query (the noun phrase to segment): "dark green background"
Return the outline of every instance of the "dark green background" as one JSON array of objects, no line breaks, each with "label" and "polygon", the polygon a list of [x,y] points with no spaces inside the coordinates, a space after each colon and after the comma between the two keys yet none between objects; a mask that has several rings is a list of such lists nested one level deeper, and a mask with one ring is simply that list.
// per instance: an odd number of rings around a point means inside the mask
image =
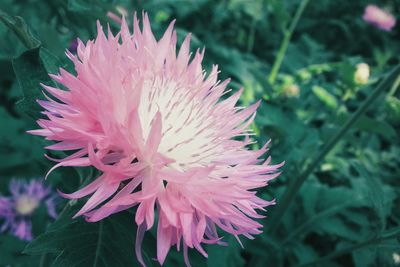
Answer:
[{"label": "dark green background", "polygon": [[[218,63],[222,71],[221,78],[232,77],[231,87],[235,90],[243,86],[245,90],[241,100],[244,106],[263,98],[253,127],[261,144],[272,137],[271,153],[274,164],[286,160],[283,174],[259,193],[266,199],[277,198],[277,206],[269,208],[269,214],[279,208],[280,199],[289,182],[297,178],[326,143],[372,92],[379,80],[400,61],[400,26],[396,26],[392,32],[385,32],[365,23],[362,18],[365,6],[370,3],[386,6],[398,18],[400,13],[400,1],[328,0],[310,0],[291,39],[275,83],[268,83],[268,77],[287,29],[301,0],[227,0],[223,1],[199,0],[186,1],[158,0],[143,1],[25,0],[1,0],[0,47],[0,193],[6,195],[8,181],[13,177],[28,179],[35,177],[40,179],[53,164],[43,157],[45,142],[40,138],[30,136],[24,131],[36,128],[34,118],[38,118],[40,109],[34,100],[42,97],[39,82],[51,83],[46,73],[55,73],[60,66],[71,70],[71,65],[63,54],[76,36],[85,41],[96,37],[95,24],[97,18],[105,25],[108,21],[115,33],[119,26],[105,15],[109,11],[116,11],[116,4],[129,10],[130,25],[133,11],[148,11],[155,34],[159,37],[172,19],[177,18],[176,27],[180,43],[188,31],[193,33],[192,50],[206,46],[205,68]],[[229,247],[206,246],[210,258],[206,259],[194,251],[189,254],[193,266],[223,267],[299,266],[311,262],[316,266],[395,266],[393,255],[400,252],[399,242],[400,206],[400,103],[398,90],[387,88],[340,140],[307,179],[274,233],[269,232],[269,218],[261,220],[267,230],[253,241],[242,238],[243,250],[234,238],[225,235]],[[71,220],[73,213],[83,204],[59,201],[59,210],[62,214],[57,222],[47,227],[46,233],[42,234],[48,218],[39,214],[34,217],[34,232],[39,237],[24,249],[27,244],[5,234],[0,234],[0,266],[138,266],[134,253],[135,226],[132,211],[122,213],[95,224],[86,223],[81,219]],[[77,189],[85,178],[97,176],[92,170],[63,168],[52,173],[46,183],[68,192]],[[146,233],[143,248],[148,266],[159,266],[154,260],[156,251],[156,230]],[[356,65],[362,62],[369,63],[372,75],[367,85],[357,85],[353,78]],[[164,266],[183,266],[183,255],[172,248]],[[289,96],[287,89],[296,84],[300,89],[298,97]]]}]

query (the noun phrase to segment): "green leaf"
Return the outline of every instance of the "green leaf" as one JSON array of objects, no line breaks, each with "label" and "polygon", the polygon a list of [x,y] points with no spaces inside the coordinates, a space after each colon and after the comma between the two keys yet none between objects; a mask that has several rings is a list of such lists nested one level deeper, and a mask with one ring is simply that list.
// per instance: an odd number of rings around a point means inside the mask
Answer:
[{"label": "green leaf", "polygon": [[295,243],[292,249],[293,249],[293,252],[297,258],[299,263],[303,263],[308,262],[312,260],[314,260],[319,257],[318,256],[317,252],[312,247],[305,244],[297,243]]},{"label": "green leaf", "polygon": [[388,96],[386,100],[385,105],[387,115],[389,118],[390,119],[394,121],[400,121],[400,99],[396,97],[392,96]]},{"label": "green leaf", "polygon": [[321,264],[324,263],[346,254],[352,253],[357,250],[361,249],[370,248],[376,246],[390,246],[394,243],[399,248],[400,227],[395,227],[389,230],[384,231],[375,236],[364,241],[345,246],[346,247],[340,247],[336,250],[325,256],[320,257],[314,261],[304,264],[299,265],[299,267],[314,266],[326,266]]},{"label": "green leaf", "polygon": [[1,21],[16,34],[16,35],[24,44],[28,49],[31,49],[39,46],[42,43],[35,37],[34,37],[25,22],[21,17],[17,16],[14,17],[10,16],[1,10],[0,11],[0,21]]},{"label": "green leaf", "polygon": [[39,261],[39,257],[35,256],[35,257],[25,255],[21,252],[26,244],[26,242],[20,240],[14,236],[8,235],[2,233],[0,236],[0,266],[16,266],[21,267],[38,266]]},{"label": "green leaf", "polygon": [[47,72],[52,73],[57,73],[59,70],[60,66],[62,66],[62,64],[60,60],[48,50],[46,48],[42,47],[41,46],[40,53],[40,58],[44,65]]},{"label": "green leaf", "polygon": [[[284,245],[290,241],[298,241],[297,236],[303,236],[312,229],[314,231],[323,231],[329,234],[334,234],[345,235],[340,233],[345,233],[352,230],[347,229],[346,224],[341,220],[337,218],[330,219],[345,211],[351,207],[363,206],[363,197],[358,194],[352,195],[352,191],[344,188],[330,188],[322,185],[320,186],[308,186],[302,192],[309,192],[304,194],[304,204],[306,220],[302,223],[298,224],[287,236],[282,243]],[[358,214],[351,212],[352,216],[356,215]],[[316,212],[317,208],[321,211]],[[333,224],[333,227],[329,227]],[[338,225],[341,227],[336,227]]]},{"label": "green leaf", "polygon": [[355,263],[355,266],[358,267],[373,266],[373,265],[375,262],[377,255],[377,253],[376,248],[367,248],[365,249],[364,249],[353,251],[352,256]]},{"label": "green leaf", "polygon": [[49,228],[47,232],[39,236],[26,247],[24,252],[33,255],[39,255],[49,253],[55,253],[57,256],[51,266],[62,267],[68,267],[72,266],[79,267],[87,267],[114,266],[112,267],[140,266],[136,259],[134,247],[136,228],[132,215],[127,212],[120,213],[96,223],[88,223],[81,219],[73,221],[69,218],[76,210],[75,206],[69,206],[63,213],[55,223]]},{"label": "green leaf", "polygon": [[[360,117],[358,121],[353,124],[352,128],[363,131],[365,131],[378,134],[388,139],[395,138],[397,134],[396,135],[396,130],[389,124],[385,121],[372,118],[369,117],[365,115],[364,115]],[[350,115],[345,113],[341,113],[338,117],[336,123],[339,125],[343,124],[350,116]]]},{"label": "green leaf", "polygon": [[209,256],[207,262],[207,267],[237,267],[245,265],[245,261],[240,254],[242,249],[236,239],[231,236],[227,239],[228,241],[228,246],[216,246],[218,245],[208,246],[207,252]]},{"label": "green leaf", "polygon": [[19,85],[23,93],[23,99],[16,103],[17,109],[34,118],[39,118],[41,109],[35,100],[42,98],[42,95],[40,83],[51,83],[50,79],[42,61],[40,58],[40,47],[35,48],[25,52],[19,57],[12,62],[14,71]]},{"label": "green leaf", "polygon": [[[43,152],[44,152],[40,144],[36,142],[33,136],[26,134],[26,125],[23,120],[18,120],[13,117],[0,105],[0,129],[2,129],[0,132],[0,168],[1,174],[0,179],[8,173],[11,176],[15,176],[20,175],[28,170],[27,166],[31,165],[36,160],[42,159]],[[16,167],[20,165],[24,166],[24,168]],[[32,167],[38,167],[37,165]]]},{"label": "green leaf", "polygon": [[327,234],[332,235],[351,240],[355,241],[359,240],[360,234],[360,230],[354,229],[350,226],[353,226],[349,224],[344,220],[339,217],[334,216],[336,217],[327,218],[323,218],[323,219],[319,221],[319,225],[315,227],[317,232],[321,231]]},{"label": "green leaf", "polygon": [[384,192],[382,184],[361,165],[357,163],[353,164],[357,171],[365,180],[369,190],[369,196],[372,206],[375,210],[379,217],[382,230],[383,230],[384,226],[385,215],[384,212],[384,195],[385,197]]},{"label": "green leaf", "polygon": [[[299,224],[297,223],[283,242],[283,245],[290,241],[298,241],[297,237],[304,237],[310,231],[318,232],[330,235],[337,236],[356,241],[361,237],[369,235],[371,231],[372,227],[367,209],[370,205],[371,201],[376,201],[380,204],[374,203],[372,205],[378,205],[382,209],[380,218],[385,218],[389,213],[393,197],[390,188],[375,184],[373,185],[378,187],[375,193],[382,192],[381,197],[374,199],[370,192],[369,186],[372,186],[367,180],[354,177],[351,182],[352,188],[341,186],[331,187],[320,183],[316,180],[310,179],[302,190],[303,201],[305,217],[305,221]],[[385,200],[384,206],[379,200],[383,200],[383,195],[389,196]]]}]

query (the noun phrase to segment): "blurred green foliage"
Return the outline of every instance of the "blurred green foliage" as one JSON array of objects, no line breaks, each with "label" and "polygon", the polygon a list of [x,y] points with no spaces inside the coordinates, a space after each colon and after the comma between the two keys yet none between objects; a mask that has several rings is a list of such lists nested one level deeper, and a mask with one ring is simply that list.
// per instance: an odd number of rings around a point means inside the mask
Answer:
[{"label": "blurred green foliage", "polygon": [[[296,178],[313,157],[370,94],[383,74],[400,62],[400,33],[398,25],[392,32],[382,32],[361,20],[365,5],[373,3],[388,7],[398,18],[400,13],[400,1],[332,0],[310,1],[298,23],[288,46],[277,78],[273,84],[268,82],[268,77],[283,39],[283,33],[289,26],[301,0],[180,0],[119,1],[83,0],[0,0],[0,51],[0,192],[6,193],[8,181],[13,177],[32,177],[43,176],[53,163],[43,158],[45,141],[30,136],[24,131],[36,128],[33,117],[38,117],[40,109],[32,100],[43,97],[38,83],[50,83],[47,73],[56,73],[59,66],[72,70],[64,52],[77,36],[85,41],[95,37],[95,24],[96,18],[116,31],[119,25],[105,15],[110,11],[118,14],[117,6],[127,8],[130,20],[134,11],[148,11],[151,18],[154,32],[160,36],[170,20],[175,18],[180,43],[188,32],[193,32],[192,49],[206,47],[205,66],[207,70],[214,62],[222,68],[221,79],[232,77],[231,87],[235,90],[243,86],[245,90],[241,100],[244,106],[264,98],[253,126],[260,145],[272,138],[271,154],[275,162],[286,161],[283,174],[260,193],[266,199],[276,198],[278,204],[267,212],[271,213],[279,207],[279,200],[290,181]],[[260,266],[396,266],[395,257],[399,254],[400,196],[400,94],[394,85],[391,90],[379,96],[368,110],[351,128],[306,181],[274,233],[266,231],[254,240],[243,240],[244,250],[232,237],[226,237],[229,247],[207,246],[209,258],[205,259],[197,253],[190,252],[192,266],[225,267]],[[81,219],[71,220],[72,213],[83,204],[70,201],[61,213],[60,218],[22,252],[26,244],[9,235],[0,234],[0,266],[139,266],[134,254],[135,224],[128,212],[118,214],[100,223],[88,224]],[[62,190],[70,192],[95,175],[92,170],[64,168],[53,173],[47,182]],[[146,235],[143,247],[146,263],[150,266],[159,266],[154,260],[156,231]],[[372,73],[366,85],[354,81],[357,63],[368,63]],[[172,248],[164,266],[183,266],[183,257]],[[261,220],[268,230],[269,219]]]}]

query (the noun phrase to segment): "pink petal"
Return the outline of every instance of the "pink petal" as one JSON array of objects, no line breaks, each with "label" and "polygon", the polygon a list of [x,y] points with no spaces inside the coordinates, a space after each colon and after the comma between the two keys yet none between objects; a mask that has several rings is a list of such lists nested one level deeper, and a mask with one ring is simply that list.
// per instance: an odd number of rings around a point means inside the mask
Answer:
[{"label": "pink petal", "polygon": [[171,246],[172,234],[172,229],[169,227],[163,228],[161,223],[159,221],[157,231],[157,258],[161,266],[163,264]]},{"label": "pink petal", "polygon": [[70,199],[76,199],[81,198],[90,194],[97,190],[102,184],[104,181],[105,175],[101,175],[95,180],[79,190],[73,193],[69,194],[63,193],[59,191],[59,194],[64,197]]}]

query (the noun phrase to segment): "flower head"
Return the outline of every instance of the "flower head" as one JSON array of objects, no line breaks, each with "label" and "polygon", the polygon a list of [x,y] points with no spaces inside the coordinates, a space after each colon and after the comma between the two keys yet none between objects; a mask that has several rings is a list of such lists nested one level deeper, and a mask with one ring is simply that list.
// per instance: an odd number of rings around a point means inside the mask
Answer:
[{"label": "flower head", "polygon": [[54,199],[56,195],[51,192],[50,188],[45,187],[42,183],[36,180],[32,180],[29,182],[15,179],[10,182],[9,187],[12,196],[0,196],[0,232],[8,231],[22,240],[32,240],[32,232],[31,217],[40,205],[45,205],[47,209],[49,216],[54,219],[57,215],[55,209]]},{"label": "flower head", "polygon": [[365,11],[363,17],[364,21],[365,21],[378,28],[385,31],[391,31],[394,26],[395,26],[396,22],[396,20],[394,16],[386,11],[374,5],[368,5],[365,9]]},{"label": "flower head", "polygon": [[300,94],[300,87],[296,84],[292,84],[288,85],[283,88],[283,92],[286,97],[291,98],[298,98]]},{"label": "flower head", "polygon": [[134,34],[130,34],[126,21],[122,21],[121,30],[115,37],[109,30],[107,38],[98,22],[98,38],[85,44],[79,42],[76,56],[67,51],[67,55],[75,64],[76,76],[60,68],[60,74],[50,76],[68,90],[62,90],[44,85],[44,89],[54,97],[38,103],[45,109],[46,119],[39,119],[38,124],[43,128],[30,132],[58,142],[46,148],[54,150],[72,150],[76,152],[58,162],[52,169],[63,166],[93,166],[103,173],[92,182],[73,194],[62,194],[68,198],[75,199],[92,195],[76,216],[84,215],[89,222],[98,221],[114,213],[137,206],[135,220],[138,226],[136,250],[139,261],[143,263],[141,252],[141,243],[145,232],[151,228],[155,221],[155,209],[158,214],[157,237],[157,260],[162,264],[171,246],[176,245],[179,251],[182,242],[186,263],[188,247],[195,248],[206,257],[202,243],[222,244],[216,226],[237,237],[241,235],[249,238],[260,233],[261,224],[253,220],[264,217],[255,212],[275,203],[259,198],[254,190],[267,185],[268,181],[279,175],[278,169],[281,165],[270,165],[270,157],[265,162],[259,158],[267,152],[267,144],[259,150],[251,151],[246,147],[253,143],[250,139],[251,131],[247,128],[253,121],[259,102],[247,108],[235,106],[243,90],[223,99],[229,79],[222,82],[218,80],[218,68],[214,65],[207,76],[201,65],[204,51],[197,51],[191,60],[189,34],[176,54],[176,33],[173,29],[174,21],[170,24],[162,38],[157,41],[152,33],[148,17],[145,13],[142,30],[135,15],[133,24]]}]

